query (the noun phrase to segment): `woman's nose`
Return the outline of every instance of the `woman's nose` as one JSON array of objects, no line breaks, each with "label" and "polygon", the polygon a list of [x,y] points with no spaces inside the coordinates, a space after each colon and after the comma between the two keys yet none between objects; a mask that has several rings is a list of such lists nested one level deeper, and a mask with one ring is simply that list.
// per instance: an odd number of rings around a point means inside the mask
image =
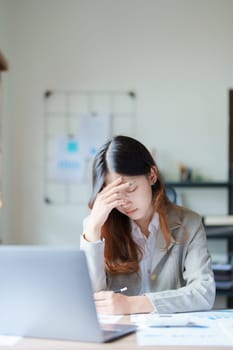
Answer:
[{"label": "woman's nose", "polygon": [[129,199],[125,198],[124,199],[124,203],[120,206],[122,206],[122,208],[126,209],[127,208],[131,205],[131,201]]}]

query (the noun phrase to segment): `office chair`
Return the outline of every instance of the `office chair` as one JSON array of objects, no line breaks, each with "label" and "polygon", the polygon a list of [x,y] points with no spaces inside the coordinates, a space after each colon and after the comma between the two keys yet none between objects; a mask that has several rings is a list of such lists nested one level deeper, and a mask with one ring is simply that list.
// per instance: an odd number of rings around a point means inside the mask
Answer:
[{"label": "office chair", "polygon": [[166,194],[170,201],[176,204],[177,204],[177,193],[174,187],[173,187],[169,185],[165,185],[165,190]]}]

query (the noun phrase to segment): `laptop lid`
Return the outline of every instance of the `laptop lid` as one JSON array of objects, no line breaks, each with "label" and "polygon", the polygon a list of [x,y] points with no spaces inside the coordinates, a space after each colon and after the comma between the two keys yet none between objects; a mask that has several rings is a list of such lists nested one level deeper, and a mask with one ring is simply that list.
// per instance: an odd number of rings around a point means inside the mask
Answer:
[{"label": "laptop lid", "polygon": [[79,341],[98,342],[109,341],[135,331],[135,326],[118,325],[115,330],[108,331],[106,337],[100,326],[96,312],[92,288],[85,253],[79,249],[71,248],[36,246],[0,246],[0,253],[0,322],[0,334],[30,337],[59,339]]}]

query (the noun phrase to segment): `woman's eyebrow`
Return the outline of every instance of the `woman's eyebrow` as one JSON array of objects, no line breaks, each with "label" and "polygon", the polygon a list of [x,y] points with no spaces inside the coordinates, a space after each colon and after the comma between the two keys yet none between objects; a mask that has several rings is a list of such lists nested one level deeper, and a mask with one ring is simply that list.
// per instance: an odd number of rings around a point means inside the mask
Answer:
[{"label": "woman's eyebrow", "polygon": [[129,182],[129,187],[135,186],[136,184],[136,182],[134,181],[129,181],[128,184]]}]

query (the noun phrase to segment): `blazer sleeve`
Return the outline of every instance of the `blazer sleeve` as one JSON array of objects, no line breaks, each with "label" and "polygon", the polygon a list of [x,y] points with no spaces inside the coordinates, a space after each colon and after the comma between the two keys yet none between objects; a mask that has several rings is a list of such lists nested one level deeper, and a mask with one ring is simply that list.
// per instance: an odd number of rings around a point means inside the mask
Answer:
[{"label": "blazer sleeve", "polygon": [[[165,290],[146,294],[154,305],[159,313],[170,313],[196,311],[212,309],[215,298],[215,284],[214,277],[211,266],[211,258],[208,250],[207,243],[206,234],[200,217],[197,214],[195,217],[191,216],[191,228],[189,223],[190,217],[185,219],[187,221],[184,225],[188,231],[193,233],[189,234],[182,250],[177,249],[178,255],[180,251],[182,259],[179,257],[176,258],[182,261],[182,274],[183,284],[180,288],[169,290]],[[167,271],[167,278],[169,278],[169,271]]]},{"label": "blazer sleeve", "polygon": [[[86,255],[88,264],[89,272],[92,283],[93,291],[96,292],[107,289],[106,288],[106,278],[104,260],[104,241],[101,240],[97,242],[89,242],[85,239],[83,233],[80,238],[80,249],[84,250]],[[85,218],[83,226],[84,228],[84,233],[85,231],[85,226],[86,220]]]}]

